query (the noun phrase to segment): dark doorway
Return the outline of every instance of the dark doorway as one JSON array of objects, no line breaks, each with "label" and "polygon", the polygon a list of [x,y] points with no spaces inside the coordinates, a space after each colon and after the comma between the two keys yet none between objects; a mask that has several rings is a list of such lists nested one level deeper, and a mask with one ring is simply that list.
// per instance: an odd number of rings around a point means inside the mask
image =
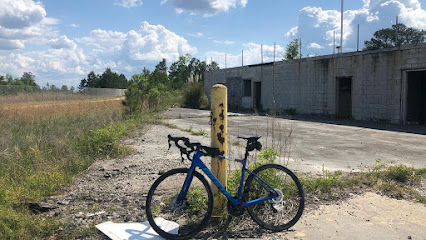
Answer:
[{"label": "dark doorway", "polygon": [[260,111],[262,110],[261,99],[261,82],[252,82],[254,83],[253,88],[254,86],[253,93],[254,91],[253,100],[254,106],[253,106],[255,110]]},{"label": "dark doorway", "polygon": [[337,117],[339,118],[343,118],[350,119],[352,115],[352,78],[350,77],[345,77],[341,78],[338,78],[337,81],[338,92],[337,93]]},{"label": "dark doorway", "polygon": [[424,125],[426,118],[426,71],[414,71],[407,73],[408,84],[407,105],[407,123],[419,124]]}]

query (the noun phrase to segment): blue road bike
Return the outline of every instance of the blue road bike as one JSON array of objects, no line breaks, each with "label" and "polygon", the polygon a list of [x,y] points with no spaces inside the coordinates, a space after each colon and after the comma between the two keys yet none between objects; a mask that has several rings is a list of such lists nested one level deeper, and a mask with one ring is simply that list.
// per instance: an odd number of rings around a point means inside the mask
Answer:
[{"label": "blue road bike", "polygon": [[[207,225],[212,214],[213,208],[213,194],[210,185],[204,176],[207,176],[216,187],[228,199],[227,210],[232,217],[241,216],[246,208],[254,221],[262,227],[274,231],[283,231],[294,225],[301,217],[304,207],[304,193],[300,182],[294,173],[282,165],[274,164],[267,164],[261,165],[252,171],[247,168],[247,158],[251,150],[261,150],[261,143],[257,140],[261,137],[238,137],[247,140],[244,159],[235,159],[224,156],[218,149],[204,146],[199,143],[191,143],[187,137],[173,137],[168,135],[169,150],[173,142],[180,149],[183,162],[185,155],[192,163],[190,168],[180,168],[171,170],[163,174],[154,182],[149,191],[146,201],[146,212],[148,220],[153,229],[161,236],[167,239],[187,239],[193,237]],[[202,156],[218,157],[236,161],[242,164],[240,183],[235,197],[231,195],[201,160]],[[157,216],[169,221],[178,223],[179,227],[178,231],[168,232],[169,227],[154,221]],[[205,175],[197,171],[197,166]]]}]

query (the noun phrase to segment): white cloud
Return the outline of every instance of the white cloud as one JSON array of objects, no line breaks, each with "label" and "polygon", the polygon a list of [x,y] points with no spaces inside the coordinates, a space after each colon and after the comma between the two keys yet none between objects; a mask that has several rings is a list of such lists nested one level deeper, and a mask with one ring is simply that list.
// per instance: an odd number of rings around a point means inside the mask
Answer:
[{"label": "white cloud", "polygon": [[285,36],[290,38],[295,37],[298,33],[298,28],[297,26],[292,28],[285,34]]},{"label": "white cloud", "polygon": [[[261,52],[262,47],[260,44],[252,43],[243,44],[244,65],[257,64],[262,63]],[[210,51],[205,54],[205,56],[207,59],[207,63],[210,63],[211,58],[220,65],[221,69],[225,67],[225,53],[216,51]],[[229,67],[236,67],[241,66],[242,62],[242,53],[236,55],[230,54],[226,54],[226,65],[229,69]],[[274,59],[274,45],[263,45],[263,61],[264,63],[268,62],[272,62]],[[279,61],[283,59],[285,53],[285,49],[280,45],[276,45],[275,50],[275,60]]]},{"label": "white cloud", "polygon": [[141,6],[143,5],[143,1],[141,0],[120,0],[116,2],[115,5],[117,5],[127,8],[129,8]]},{"label": "white cloud", "polygon": [[236,8],[240,7],[244,8],[247,4],[248,0],[200,0],[196,1],[190,0],[164,0],[160,3],[163,5],[169,2],[174,8],[177,13],[190,12],[188,13],[192,15],[196,15],[203,14],[203,16],[208,17],[216,15],[221,12],[227,12],[231,8]]},{"label": "white cloud", "polygon": [[0,56],[0,62],[5,63],[0,65],[0,72],[5,73],[10,73],[16,76],[20,76],[25,71],[31,71],[37,76],[55,75],[56,76],[79,76],[83,74],[87,71],[88,63],[85,55],[82,49],[78,47],[73,41],[67,38],[67,36],[62,36],[56,39],[49,40],[48,45],[52,47],[44,51],[30,51],[17,54],[13,53],[4,56]]},{"label": "white cloud", "polygon": [[[74,79],[72,85],[76,86],[79,80],[92,70],[99,72],[104,71],[106,67],[110,67],[115,71],[132,74],[141,70],[143,66],[151,67],[158,63],[162,58],[166,58],[169,63],[176,60],[179,56],[187,53],[195,55],[198,49],[190,45],[186,39],[160,25],[152,25],[147,22],[143,22],[139,29],[123,32],[100,29],[95,29],[87,36],[77,39],[71,39],[65,35],[59,36],[53,25],[58,24],[58,19],[46,17],[46,12],[41,4],[32,0],[0,0],[0,54],[0,74],[10,73],[14,76],[20,76],[25,71],[31,71],[37,76],[37,80],[40,84],[48,82],[59,86],[63,84],[61,79],[68,79],[69,84]],[[38,50],[22,50],[18,53],[14,52],[7,52],[14,49],[24,49],[27,44],[32,44]],[[137,3],[141,4],[141,1],[130,1],[129,6]],[[79,27],[75,23],[70,27]],[[203,36],[201,32],[196,36]]]},{"label": "white cloud", "polygon": [[78,28],[80,26],[77,24],[70,24],[69,26],[73,28]]},{"label": "white cloud", "polygon": [[109,49],[113,48],[122,44],[126,37],[126,34],[121,32],[108,30],[96,29],[97,30],[92,30],[89,35],[89,36],[78,39],[76,41],[87,45],[91,45],[97,48],[104,49]]},{"label": "white cloud", "polygon": [[142,60],[157,61],[165,58],[170,61],[175,60],[181,55],[186,53],[193,54],[197,53],[197,49],[189,45],[186,39],[172,32],[161,25],[151,25],[147,22],[143,22],[139,31],[130,31],[127,36],[126,40],[123,47],[123,52],[128,55],[131,59],[138,60]]},{"label": "white cloud", "polygon": [[33,71],[33,73],[35,69],[32,65],[36,61],[30,57],[20,54],[10,53],[12,54],[10,54],[6,56],[0,56],[0,62],[2,62],[2,64],[0,64],[0,72],[12,74],[12,76],[18,76],[22,75],[23,71]]},{"label": "white cloud", "polygon": [[170,62],[176,60],[179,56],[187,53],[192,54],[197,54],[197,49],[189,44],[186,39],[167,29],[161,25],[152,25],[147,22],[143,22],[138,30],[132,30],[127,33],[98,29],[91,32],[89,36],[75,40],[79,43],[94,47],[90,53],[88,53],[88,58],[92,59],[94,70],[102,70],[107,67],[114,67],[124,69],[129,72],[140,70],[144,63],[150,63],[155,64],[163,58]]},{"label": "white cloud", "polygon": [[0,37],[0,50],[8,50],[21,49],[25,47],[23,42],[19,40],[15,40],[1,39]]},{"label": "white cloud", "polygon": [[309,44],[308,47],[309,48],[316,49],[320,49],[325,48],[317,43],[313,42]]},{"label": "white cloud", "polygon": [[33,25],[40,22],[46,16],[46,12],[41,3],[30,0],[2,0],[0,3],[0,25],[5,28],[12,29],[22,29]]},{"label": "white cloud", "polygon": [[[377,30],[390,27],[395,23],[396,16],[399,16],[399,22],[411,27],[426,29],[426,11],[421,8],[421,3],[417,0],[364,0],[364,6],[360,9],[344,11],[344,25],[343,48],[344,52],[356,50],[357,30],[357,25],[360,24],[360,46],[362,49],[364,40],[369,40]],[[333,34],[336,33],[336,45],[340,45],[340,12],[333,10],[324,10],[319,7],[308,6],[300,10],[298,26],[293,28],[286,33],[288,38],[302,37],[302,52],[305,56],[309,51],[309,49],[314,49],[321,54],[330,54],[333,50]],[[323,47],[322,49],[312,48],[311,43],[315,43]]]},{"label": "white cloud", "polygon": [[55,18],[53,18],[45,17],[41,22],[41,24],[46,25],[56,25],[60,23],[60,20]]},{"label": "white cloud", "polygon": [[199,37],[197,38],[202,37],[205,35],[203,33],[199,32],[195,33],[196,34],[192,33],[188,34],[189,36],[194,37]]},{"label": "white cloud", "polygon": [[233,41],[227,40],[221,41],[217,40],[213,40],[214,43],[222,44],[229,45],[235,44],[235,42]]},{"label": "white cloud", "polygon": [[[152,25],[147,22],[143,22],[139,29],[130,31],[126,33],[115,31],[97,29],[92,31],[88,36],[78,39],[73,40],[64,35],[47,40],[43,43],[50,48],[46,50],[28,51],[19,54],[13,53],[6,55],[0,56],[0,74],[4,74],[9,73],[15,76],[20,76],[25,71],[32,71],[37,77],[37,81],[40,83],[48,82],[59,86],[64,84],[61,79],[65,79],[74,86],[78,85],[78,81],[90,71],[101,72],[109,67],[116,71],[128,74],[132,74],[141,71],[142,67],[147,66],[147,67],[154,66],[165,57],[169,63],[176,60],[179,56],[187,53],[192,54],[197,54],[197,49],[189,44],[186,39],[167,29],[161,25]],[[23,48],[23,43],[18,40],[7,40],[7,44],[4,43],[6,40],[0,39],[0,46],[7,49],[18,48]],[[81,47],[84,45],[86,50]],[[74,79],[73,83],[70,79]]]},{"label": "white cloud", "polygon": [[24,48],[26,42],[43,42],[46,37],[51,37],[56,35],[56,32],[49,26],[60,23],[58,19],[46,17],[46,11],[40,2],[35,2],[32,0],[0,0],[0,49],[9,50]]},{"label": "white cloud", "polygon": [[73,41],[67,38],[68,37],[64,35],[58,38],[49,40],[47,43],[51,48],[58,49],[64,48],[67,49],[74,49],[78,46]]}]

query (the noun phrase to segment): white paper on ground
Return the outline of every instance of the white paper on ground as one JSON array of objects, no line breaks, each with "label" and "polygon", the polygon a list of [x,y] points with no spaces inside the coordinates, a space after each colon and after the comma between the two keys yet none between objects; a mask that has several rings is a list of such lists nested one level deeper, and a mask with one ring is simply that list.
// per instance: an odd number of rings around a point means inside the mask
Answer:
[{"label": "white paper on ground", "polygon": [[[151,227],[148,221],[141,223],[120,223],[106,222],[96,225],[96,226],[100,231],[113,240],[143,240],[148,239],[152,240],[163,239]],[[177,234],[179,228],[178,224],[174,222],[168,221],[160,217],[154,219],[155,222],[164,230],[173,234]]]}]

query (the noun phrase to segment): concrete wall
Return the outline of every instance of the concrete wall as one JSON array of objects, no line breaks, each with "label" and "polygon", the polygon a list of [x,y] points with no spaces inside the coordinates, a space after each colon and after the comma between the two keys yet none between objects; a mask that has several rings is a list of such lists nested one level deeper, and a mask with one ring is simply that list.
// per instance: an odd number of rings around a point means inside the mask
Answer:
[{"label": "concrete wall", "polygon": [[337,78],[342,77],[352,77],[352,118],[360,120],[379,120],[397,123],[405,123],[407,86],[406,72],[414,70],[426,70],[426,44],[420,44],[382,50],[356,52],[276,62],[275,64],[271,63],[232,68],[206,72],[205,77],[205,90],[209,97],[211,86],[217,83],[223,83],[228,87],[229,105],[234,108],[253,108],[253,102],[251,98],[243,97],[243,80],[250,80],[254,82],[261,82],[262,86],[261,103],[264,109],[273,109],[278,110],[282,109],[295,108],[298,113],[335,116],[337,111]]},{"label": "concrete wall", "polygon": [[121,89],[103,88],[85,88],[81,93],[93,96],[114,97],[112,96],[124,96],[124,94],[127,89]]}]

